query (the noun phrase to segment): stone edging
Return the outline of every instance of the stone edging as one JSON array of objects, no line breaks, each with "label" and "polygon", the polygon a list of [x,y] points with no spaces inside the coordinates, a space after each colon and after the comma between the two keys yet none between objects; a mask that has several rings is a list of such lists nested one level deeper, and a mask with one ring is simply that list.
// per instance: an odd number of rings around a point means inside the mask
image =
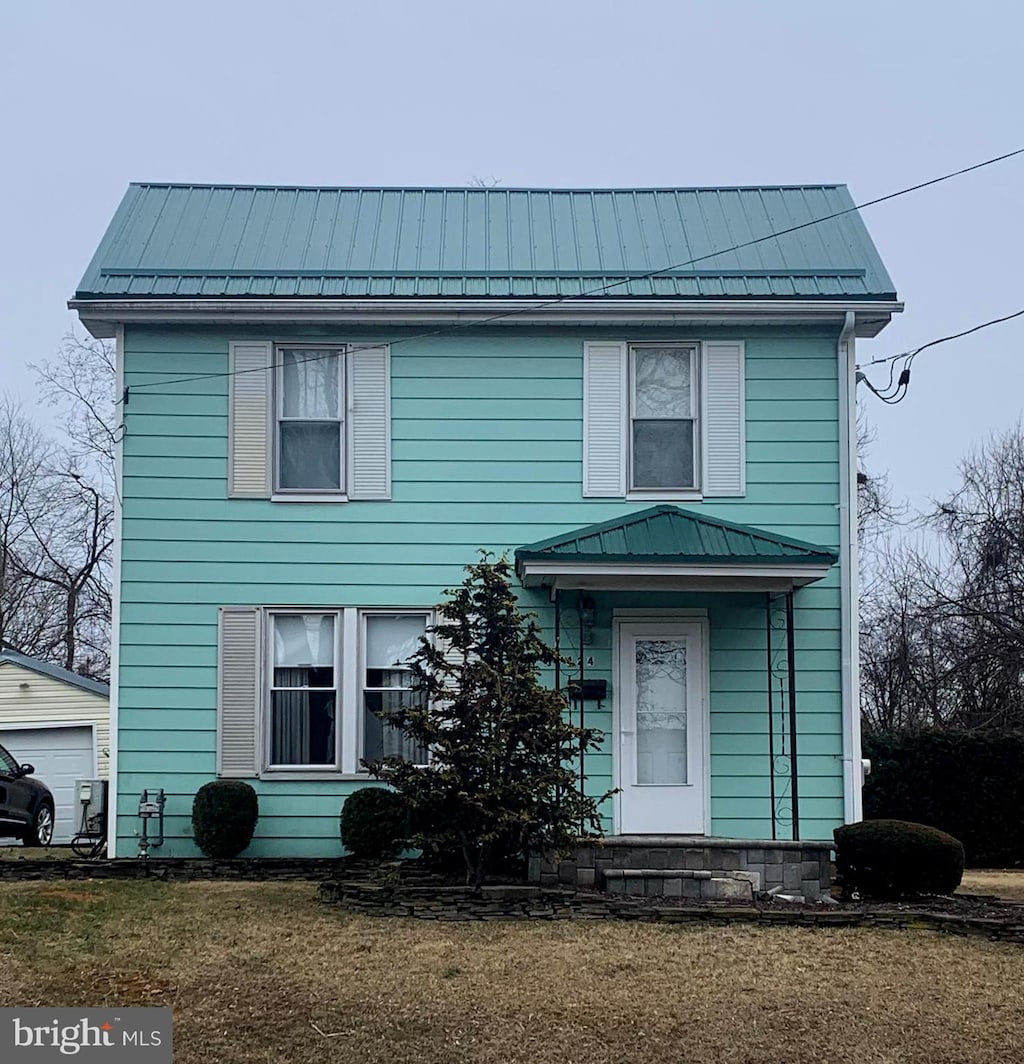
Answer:
[{"label": "stone edging", "polygon": [[649,849],[666,848],[677,850],[690,848],[698,850],[741,849],[793,851],[800,850],[835,850],[834,840],[743,839],[728,837],[705,836],[609,835],[596,840],[594,845],[599,851],[603,848],[620,847]]},{"label": "stone edging", "polygon": [[320,881],[342,874],[344,866],[339,860],[327,858],[248,858],[220,859],[198,858],[130,858],[79,860],[23,860],[0,858],[0,881],[105,879],[126,880],[203,880],[230,879],[255,881],[266,880],[295,880]]},{"label": "stone edging", "polygon": [[1019,919],[966,916],[899,909],[775,908],[719,904],[659,905],[633,901],[627,897],[525,886],[483,887],[478,893],[464,887],[406,887],[366,881],[327,881],[320,883],[320,901],[362,914],[443,921],[547,920],[619,920],[671,924],[712,925],[746,923],[763,926],[798,926],[816,928],[869,928],[903,930],[928,930],[1024,944],[1024,907]]}]

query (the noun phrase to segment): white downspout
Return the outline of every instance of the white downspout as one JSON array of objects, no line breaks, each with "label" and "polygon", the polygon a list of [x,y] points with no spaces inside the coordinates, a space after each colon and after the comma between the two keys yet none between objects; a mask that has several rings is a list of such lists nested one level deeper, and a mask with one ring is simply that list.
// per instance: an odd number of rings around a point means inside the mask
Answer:
[{"label": "white downspout", "polygon": [[114,479],[113,555],[111,579],[110,677],[109,686],[109,763],[107,845],[107,857],[117,857],[117,825],[119,750],[120,649],[123,491],[123,424],[127,414],[126,406],[123,402],[125,378],[125,357],[124,326],[119,324],[115,330],[115,397],[122,401],[121,409],[122,425],[115,442],[114,465]]},{"label": "white downspout", "polygon": [[855,313],[847,311],[837,345],[837,360],[840,433],[839,505],[840,527],[842,744],[844,792],[844,819],[848,824],[862,819],[862,767],[859,692],[858,548],[857,525],[857,438],[855,342]]}]

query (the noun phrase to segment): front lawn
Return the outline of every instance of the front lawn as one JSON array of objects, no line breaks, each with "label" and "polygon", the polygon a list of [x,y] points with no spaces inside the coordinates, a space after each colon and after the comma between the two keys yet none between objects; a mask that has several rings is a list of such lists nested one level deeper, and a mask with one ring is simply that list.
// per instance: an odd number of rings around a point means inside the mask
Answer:
[{"label": "front lawn", "polygon": [[29,847],[19,843],[8,845],[0,843],[0,860],[45,860],[49,861],[64,860],[78,860],[70,846]]},{"label": "front lawn", "polygon": [[1017,902],[1024,902],[1024,871],[1017,869],[1006,870],[992,869],[968,869],[964,873],[960,888],[960,892],[965,892],[982,895],[992,895],[1008,901]]},{"label": "front lawn", "polygon": [[352,1061],[368,1064],[582,1062],[586,1064],[785,1061],[789,1064],[955,1061],[964,1064],[1013,1060],[1024,1037],[1024,948],[920,932],[690,927],[600,923],[449,924],[356,917],[319,904],[311,884],[64,881],[0,884],[0,1006],[172,1004],[175,1008],[175,1064],[255,1064]]}]

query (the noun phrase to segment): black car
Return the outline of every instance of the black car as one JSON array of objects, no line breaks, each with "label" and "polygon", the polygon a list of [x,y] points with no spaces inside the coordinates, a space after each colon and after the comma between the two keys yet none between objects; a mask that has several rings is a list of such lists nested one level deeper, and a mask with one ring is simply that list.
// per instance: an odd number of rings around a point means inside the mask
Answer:
[{"label": "black car", "polygon": [[50,789],[40,781],[30,778],[35,768],[29,764],[20,765],[4,747],[0,745],[0,837],[13,836],[20,838],[29,846],[49,846],[53,838],[54,826],[54,800]]}]

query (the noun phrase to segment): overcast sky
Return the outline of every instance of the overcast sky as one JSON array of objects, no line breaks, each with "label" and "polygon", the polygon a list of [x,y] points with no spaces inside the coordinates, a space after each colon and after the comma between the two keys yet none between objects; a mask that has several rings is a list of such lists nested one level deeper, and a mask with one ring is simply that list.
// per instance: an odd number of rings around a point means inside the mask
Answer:
[{"label": "overcast sky", "polygon": [[[26,364],[51,354],[74,320],[65,307],[129,180],[323,184],[466,184],[475,176],[494,176],[507,186],[626,186],[846,182],[859,202],[1024,145],[1024,89],[1020,54],[1024,9],[1018,2],[879,2],[609,2],[602,0],[377,2],[182,0],[160,4],[108,0],[1,0],[0,5],[0,108],[4,164],[0,173],[0,387],[34,403],[34,379]],[[1024,156],[866,211],[865,218],[907,310],[875,340],[860,342],[861,360],[891,354],[1024,306]],[[889,470],[894,490],[921,505],[952,487],[958,456],[990,432],[1014,425],[1023,405],[1024,318],[920,355],[908,399],[896,408],[865,404],[878,433],[871,465]]]}]

